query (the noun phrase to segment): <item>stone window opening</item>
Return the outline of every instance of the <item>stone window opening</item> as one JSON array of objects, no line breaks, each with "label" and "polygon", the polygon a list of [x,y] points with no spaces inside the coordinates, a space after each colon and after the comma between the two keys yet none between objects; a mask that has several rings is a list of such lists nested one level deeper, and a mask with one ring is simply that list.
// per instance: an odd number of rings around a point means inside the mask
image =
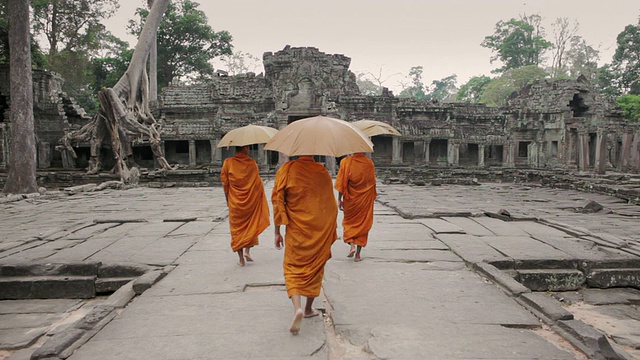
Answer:
[{"label": "stone window opening", "polygon": [[10,108],[9,107],[7,100],[7,97],[5,96],[0,95],[0,123],[4,123],[5,121],[5,111]]},{"label": "stone window opening", "polygon": [[189,152],[189,142],[187,141],[175,141],[175,153],[180,154],[184,154],[184,153],[188,154]]},{"label": "stone window opening", "polygon": [[528,156],[528,147],[531,142],[529,141],[520,141],[518,147],[518,157],[521,158],[527,158]]},{"label": "stone window opening", "polygon": [[553,158],[557,158],[558,154],[558,146],[559,142],[557,141],[551,141],[550,150],[550,156]]},{"label": "stone window opening", "polygon": [[569,102],[569,107],[571,108],[573,115],[573,117],[584,117],[585,113],[589,110],[589,107],[584,104],[584,100],[580,94],[575,94],[573,98],[574,99]]}]

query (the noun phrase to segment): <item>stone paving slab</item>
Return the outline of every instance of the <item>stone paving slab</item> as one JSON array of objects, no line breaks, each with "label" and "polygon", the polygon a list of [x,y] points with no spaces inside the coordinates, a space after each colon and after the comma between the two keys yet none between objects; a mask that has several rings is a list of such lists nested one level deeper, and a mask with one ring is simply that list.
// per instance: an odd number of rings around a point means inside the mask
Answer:
[{"label": "stone paving slab", "polygon": [[[19,202],[0,206],[8,215],[0,220],[0,233],[8,234],[10,243],[32,242],[14,253],[0,246],[0,265],[21,259],[34,261],[49,251],[46,261],[97,260],[110,264],[127,262],[176,266],[174,270],[135,300],[73,355],[70,359],[143,358],[172,359],[272,359],[329,358],[329,353],[344,346],[356,350],[352,359],[367,358],[366,350],[392,358],[479,358],[492,359],[577,358],[575,350],[563,348],[562,339],[542,326],[539,320],[500,288],[464,265],[488,260],[517,261],[565,253],[599,260],[609,255],[632,256],[621,249],[605,248],[589,240],[595,232],[609,234],[633,245],[637,242],[638,219],[613,214],[582,214],[574,211],[592,199],[621,214],[627,207],[606,196],[508,184],[479,185],[474,187],[444,186],[437,188],[381,185],[375,223],[361,263],[346,258],[348,246],[341,241],[335,242],[323,288],[330,305],[316,299],[316,306],[331,311],[331,319],[305,319],[300,336],[291,336],[287,330],[291,316],[291,305],[283,289],[282,252],[273,249],[273,227],[269,227],[252,253],[257,260],[243,268],[236,266],[237,256],[231,252],[224,196],[220,188],[192,189],[140,189],[83,194],[37,203]],[[515,217],[549,219],[561,228],[584,229],[582,235],[566,233],[534,222],[503,221],[482,216],[484,212],[496,212],[503,207]],[[413,217],[433,217],[439,214],[471,214],[475,217],[448,216],[432,219],[402,219],[394,209]],[[114,224],[103,221],[128,219],[144,219],[146,222]],[[420,221],[426,220],[441,227],[433,230]],[[634,331],[615,333],[623,340]],[[445,226],[462,233],[441,233]],[[46,235],[51,241],[36,240]]]}]

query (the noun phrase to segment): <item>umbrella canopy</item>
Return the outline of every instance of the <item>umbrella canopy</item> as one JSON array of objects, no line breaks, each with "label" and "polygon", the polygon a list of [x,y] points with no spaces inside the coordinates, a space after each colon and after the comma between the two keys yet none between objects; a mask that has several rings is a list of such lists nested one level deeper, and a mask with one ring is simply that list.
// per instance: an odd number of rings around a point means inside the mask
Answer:
[{"label": "umbrella canopy", "polygon": [[323,116],[317,116],[296,121],[283,128],[265,145],[264,149],[278,151],[288,156],[305,155],[321,155],[337,157],[356,152],[373,152],[373,145],[366,135],[346,121]]},{"label": "umbrella canopy", "polygon": [[390,135],[401,136],[402,134],[396,129],[392,126],[386,123],[380,121],[370,120],[360,120],[352,123],[352,125],[360,129],[364,133],[368,136],[385,135]]},{"label": "umbrella canopy", "polygon": [[274,135],[278,133],[278,130],[274,128],[264,126],[252,125],[248,125],[243,127],[237,128],[230,131],[221,139],[217,145],[217,148],[233,146],[242,146],[254,144],[265,143],[269,141]]}]

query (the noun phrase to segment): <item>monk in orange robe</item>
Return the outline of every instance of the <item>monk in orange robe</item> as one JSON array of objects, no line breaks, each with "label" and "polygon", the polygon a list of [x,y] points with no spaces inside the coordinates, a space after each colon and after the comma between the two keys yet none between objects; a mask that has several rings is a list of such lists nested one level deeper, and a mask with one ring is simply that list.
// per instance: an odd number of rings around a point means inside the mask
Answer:
[{"label": "monk in orange robe", "polygon": [[236,153],[234,157],[225,159],[220,175],[229,211],[229,221],[231,236],[231,249],[239,255],[239,266],[245,266],[245,261],[254,261],[249,252],[251,247],[258,245],[258,235],[264,231],[270,224],[268,202],[264,191],[263,182],[259,175],[259,170],[255,161],[248,156],[249,146],[236,147]]},{"label": "monk in orange robe", "polygon": [[[275,231],[275,246],[279,249],[284,245],[285,251],[283,265],[287,294],[291,298],[294,309],[294,317],[289,331],[295,334],[300,330],[302,318],[320,315],[312,307],[313,301],[320,294],[325,264],[331,257],[331,247],[337,238],[337,203],[333,192],[331,176],[322,164],[315,162],[312,156],[300,156],[299,159],[287,162],[277,171],[272,197]],[[280,225],[286,226],[285,240],[281,234]],[[301,305],[301,296],[307,297],[304,311]]]},{"label": "monk in orange robe", "polygon": [[336,179],[335,188],[339,193],[339,208],[344,212],[343,225],[344,232],[343,236],[344,242],[350,244],[350,251],[348,257],[353,257],[355,252],[355,262],[362,261],[361,249],[367,245],[369,232],[373,223],[373,216],[374,202],[377,195],[376,186],[375,168],[372,160],[362,153],[358,153],[341,160],[339,170]]}]

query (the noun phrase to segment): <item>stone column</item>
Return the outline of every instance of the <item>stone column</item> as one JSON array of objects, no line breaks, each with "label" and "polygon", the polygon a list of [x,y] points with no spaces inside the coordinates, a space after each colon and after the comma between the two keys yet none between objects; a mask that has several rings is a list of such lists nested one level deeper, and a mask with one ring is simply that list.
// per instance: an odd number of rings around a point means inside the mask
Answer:
[{"label": "stone column", "polygon": [[268,157],[267,150],[264,150],[264,148],[265,144],[258,144],[258,159],[256,159],[258,165],[261,170],[268,170],[269,166],[268,161]]},{"label": "stone column", "polygon": [[485,160],[484,162],[485,154],[485,149],[486,145],[484,144],[478,144],[478,167],[481,168],[485,167]]},{"label": "stone column", "polygon": [[394,136],[392,139],[392,164],[402,164],[402,142],[400,138],[401,137]]},{"label": "stone column", "polygon": [[50,168],[52,159],[51,152],[51,147],[49,142],[42,142],[37,144],[38,162],[38,168],[43,169]]},{"label": "stone column", "polygon": [[62,164],[64,169],[72,169],[76,168],[76,163],[75,158],[72,157],[69,151],[65,150],[64,150],[62,151],[61,152]]},{"label": "stone column", "polygon": [[517,144],[515,141],[511,141],[503,145],[503,167],[515,167],[516,145]]},{"label": "stone column", "polygon": [[640,131],[636,131],[634,137],[633,142],[631,147],[631,151],[630,166],[631,170],[636,171],[640,170]]},{"label": "stone column", "polygon": [[631,148],[633,141],[633,133],[628,128],[622,136],[622,147],[620,157],[620,164],[619,166],[621,170],[626,171],[629,169],[631,160]]},{"label": "stone column", "polygon": [[606,170],[607,158],[607,136],[606,132],[602,129],[598,129],[597,134],[596,145],[595,162],[594,166],[595,170],[598,174],[604,174]]},{"label": "stone column", "polygon": [[196,165],[196,149],[195,140],[189,140],[189,165],[193,167],[197,166]]},{"label": "stone column", "polygon": [[578,169],[581,171],[587,171],[589,167],[589,133],[580,133],[578,136]]},{"label": "stone column", "polygon": [[430,161],[430,145],[431,139],[427,139],[424,143],[425,143],[424,152],[424,163],[427,165],[429,165]]},{"label": "stone column", "polygon": [[450,166],[458,166],[459,164],[459,147],[460,145],[454,141],[450,139],[448,142],[447,161],[447,165]]},{"label": "stone column", "polygon": [[212,149],[212,157],[211,161],[212,165],[221,166],[222,164],[222,149],[217,147],[217,145],[221,139],[217,136],[214,140],[210,140]]},{"label": "stone column", "polygon": [[325,166],[332,177],[336,175],[336,158],[332,156],[325,156]]},{"label": "stone column", "polygon": [[425,146],[425,142],[421,140],[414,142],[414,152],[415,156],[414,161],[415,164],[423,164],[424,162]]}]

